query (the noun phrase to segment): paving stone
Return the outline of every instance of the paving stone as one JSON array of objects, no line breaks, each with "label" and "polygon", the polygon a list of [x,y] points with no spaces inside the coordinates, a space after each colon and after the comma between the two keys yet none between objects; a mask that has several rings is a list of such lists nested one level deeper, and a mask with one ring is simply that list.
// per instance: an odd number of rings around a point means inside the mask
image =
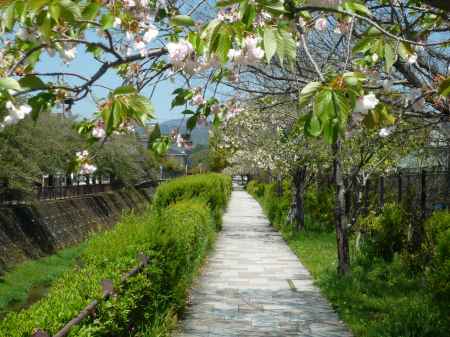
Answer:
[{"label": "paving stone", "polygon": [[218,236],[215,247],[192,291],[192,301],[174,334],[175,337],[351,337],[350,332],[340,320],[314,284],[309,273],[290,249],[280,235],[269,223],[257,202],[245,192],[234,190],[227,211],[223,217],[223,230]]}]

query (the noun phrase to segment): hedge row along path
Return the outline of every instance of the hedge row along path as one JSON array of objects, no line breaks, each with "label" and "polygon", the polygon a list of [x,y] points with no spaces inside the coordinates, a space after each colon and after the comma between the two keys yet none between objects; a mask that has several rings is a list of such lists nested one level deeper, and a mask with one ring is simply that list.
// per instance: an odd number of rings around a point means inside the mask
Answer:
[{"label": "hedge row along path", "polygon": [[223,218],[223,229],[218,238],[214,251],[210,257],[197,284],[192,291],[192,303],[174,336],[179,337],[211,337],[215,336],[232,337],[285,337],[289,336],[330,337],[350,337],[350,333],[312,283],[312,279],[309,273],[290,249],[277,231],[271,227],[260,206],[250,195],[243,191],[233,191],[228,209]]}]

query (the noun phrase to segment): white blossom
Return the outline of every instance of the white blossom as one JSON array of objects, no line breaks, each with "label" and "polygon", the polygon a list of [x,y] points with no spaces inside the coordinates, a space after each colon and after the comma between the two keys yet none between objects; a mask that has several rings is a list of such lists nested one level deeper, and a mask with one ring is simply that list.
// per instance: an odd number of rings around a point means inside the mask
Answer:
[{"label": "white blossom", "polygon": [[85,175],[89,175],[94,173],[97,169],[98,168],[94,165],[87,163],[83,163],[80,167],[80,174]]},{"label": "white blossom", "polygon": [[22,105],[17,108],[11,101],[7,101],[5,105],[6,108],[9,114],[8,115],[4,117],[4,119],[2,123],[2,128],[5,126],[12,125],[17,123],[31,113],[32,109],[30,105],[24,104]]},{"label": "white blossom", "polygon": [[395,127],[393,126],[389,127],[388,127],[380,129],[379,134],[379,136],[385,138],[383,137],[387,137],[392,134],[392,133],[395,129]]},{"label": "white blossom", "polygon": [[75,59],[77,50],[76,51],[76,47],[73,47],[69,49],[60,49],[59,51],[60,55],[63,60],[64,63],[69,63]]},{"label": "white blossom", "polygon": [[148,28],[143,37],[143,39],[146,43],[150,43],[152,41],[158,36],[159,32],[157,28],[154,25],[150,24]]},{"label": "white blossom", "polygon": [[171,42],[167,44],[167,48],[169,56],[170,62],[176,66],[182,66],[184,61],[186,61],[186,60],[194,50],[192,44],[189,42],[185,40],[181,40],[177,42]]},{"label": "white blossom", "polygon": [[95,125],[95,126],[92,131],[92,135],[93,137],[98,139],[102,139],[106,137],[106,131],[104,127],[104,123],[101,121]]},{"label": "white blossom", "polygon": [[87,150],[83,150],[83,151],[76,152],[76,156],[78,161],[83,161],[87,160],[88,156],[89,156],[89,152]]},{"label": "white blossom", "polygon": [[412,65],[413,64],[417,63],[418,56],[416,56],[418,55],[414,53],[414,54],[409,55],[407,59],[407,63]]},{"label": "white blossom", "polygon": [[182,134],[177,134],[176,139],[176,140],[177,147],[182,147],[184,143],[184,138],[180,135]]},{"label": "white blossom", "polygon": [[113,27],[116,28],[120,27],[121,23],[122,25],[122,21],[119,17],[115,17],[113,23]]},{"label": "white blossom", "polygon": [[369,110],[373,109],[378,105],[379,101],[373,93],[370,93],[370,94],[359,97],[356,101],[356,103],[353,111],[355,112],[364,113],[368,112]]},{"label": "white blossom", "polygon": [[136,6],[136,4],[134,0],[123,0],[124,7],[125,6],[129,8],[132,8]]}]

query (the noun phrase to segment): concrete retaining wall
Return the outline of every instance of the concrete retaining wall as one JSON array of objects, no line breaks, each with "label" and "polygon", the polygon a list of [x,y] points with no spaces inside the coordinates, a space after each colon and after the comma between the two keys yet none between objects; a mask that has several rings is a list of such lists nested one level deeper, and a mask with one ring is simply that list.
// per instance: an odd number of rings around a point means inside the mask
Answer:
[{"label": "concrete retaining wall", "polygon": [[112,227],[123,213],[132,209],[143,209],[149,201],[149,195],[131,189],[111,192],[71,199],[46,201],[28,205],[0,206],[0,274],[6,268],[27,259],[40,257],[54,253],[58,250],[82,242],[93,232],[97,232]]}]

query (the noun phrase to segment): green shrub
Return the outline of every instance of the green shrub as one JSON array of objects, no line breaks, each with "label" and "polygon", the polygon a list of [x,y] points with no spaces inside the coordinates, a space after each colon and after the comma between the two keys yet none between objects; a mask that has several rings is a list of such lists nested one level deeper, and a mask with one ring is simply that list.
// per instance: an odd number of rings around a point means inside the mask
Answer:
[{"label": "green shrub", "polygon": [[194,175],[175,179],[161,185],[156,192],[153,203],[156,209],[160,210],[175,202],[186,199],[198,198],[206,202],[212,211],[216,222],[220,227],[222,211],[221,211],[226,205],[231,194],[231,177],[220,174],[210,173],[211,174]]},{"label": "green shrub", "polygon": [[429,286],[431,292],[435,300],[444,310],[450,316],[450,310],[449,306],[450,300],[450,227],[436,236],[436,242],[435,253],[432,259],[430,267],[427,274]]},{"label": "green shrub", "polygon": [[260,183],[255,180],[251,180],[247,185],[246,189],[249,193],[257,198],[261,198],[264,197],[265,189],[265,184]]},{"label": "green shrub", "polygon": [[407,239],[408,221],[406,214],[397,204],[386,204],[381,214],[377,215],[373,213],[359,219],[357,225],[357,230],[362,233],[362,241],[360,245],[360,249],[362,253],[369,257],[378,257],[382,258],[386,261],[391,261],[395,253],[400,252],[405,245]]},{"label": "green shrub", "polygon": [[[231,187],[226,185],[228,178],[218,177],[208,177],[208,181],[223,182],[220,190],[198,192],[191,188],[192,193],[185,195],[185,201],[181,198],[165,203],[160,199],[157,208],[147,210],[144,214],[127,216],[112,230],[95,236],[89,240],[82,256],[83,265],[65,274],[55,282],[46,298],[23,311],[9,314],[0,324],[0,337],[29,337],[35,328],[40,328],[52,335],[60,329],[93,299],[102,297],[100,284],[102,280],[111,279],[116,286],[115,291],[117,295],[106,301],[101,301],[93,317],[85,319],[81,324],[73,328],[69,336],[89,337],[108,336],[128,336],[138,331],[145,331],[146,334],[165,326],[164,320],[172,318],[173,314],[181,311],[184,305],[186,292],[193,276],[214,236],[216,224],[210,206],[224,207]],[[138,264],[136,257],[139,253],[143,253],[150,258],[150,265],[141,273],[132,277],[123,285],[119,286],[122,275]],[[205,188],[198,181],[203,178],[199,175],[191,180],[196,187]],[[160,187],[166,191],[172,182]],[[165,194],[158,190],[159,198]],[[189,189],[185,180],[184,189]],[[188,198],[197,196],[196,200]]]},{"label": "green shrub", "polygon": [[277,187],[275,182],[271,184],[267,184],[264,186],[263,205],[267,216],[269,220],[272,224],[285,225],[288,214],[290,206],[290,195],[289,190],[284,187],[282,195],[277,195]]},{"label": "green shrub", "polygon": [[305,212],[308,216],[306,223],[308,230],[325,231],[332,231],[334,228],[334,216],[335,198],[334,189],[322,187],[318,188],[313,186],[306,190],[305,197]]},{"label": "green shrub", "polygon": [[426,249],[434,250],[437,244],[437,240],[441,234],[450,228],[450,212],[446,211],[435,211],[425,222],[425,240],[424,245]]}]

